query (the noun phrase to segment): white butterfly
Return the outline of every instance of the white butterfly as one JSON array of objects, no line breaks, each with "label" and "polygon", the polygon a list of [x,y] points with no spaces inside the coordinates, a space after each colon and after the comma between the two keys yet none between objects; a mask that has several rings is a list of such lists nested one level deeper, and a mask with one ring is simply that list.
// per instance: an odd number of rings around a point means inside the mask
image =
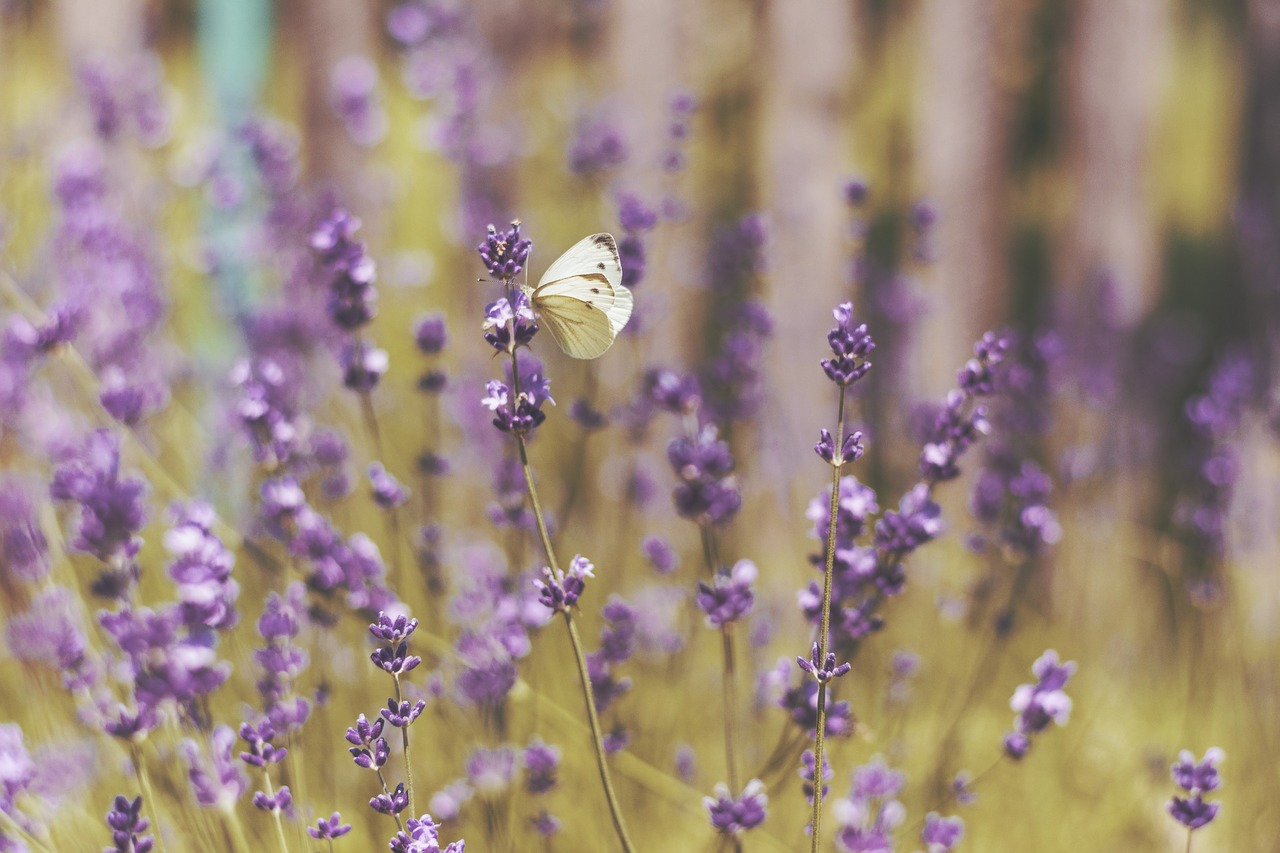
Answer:
[{"label": "white butterfly", "polygon": [[544,273],[536,287],[522,286],[543,323],[561,349],[569,356],[580,359],[595,359],[606,351],[631,317],[633,305],[632,293],[621,284],[622,270],[616,243],[611,234],[599,233],[584,238],[559,257]]}]

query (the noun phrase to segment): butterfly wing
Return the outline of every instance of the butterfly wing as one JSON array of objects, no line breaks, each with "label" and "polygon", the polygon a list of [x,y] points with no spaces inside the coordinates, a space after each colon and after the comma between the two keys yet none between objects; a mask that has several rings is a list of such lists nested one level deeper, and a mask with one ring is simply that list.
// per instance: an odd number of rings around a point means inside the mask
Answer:
[{"label": "butterfly wing", "polygon": [[539,296],[535,303],[543,325],[548,329],[559,347],[571,357],[581,359],[595,359],[609,349],[616,335],[609,316],[604,309],[593,302],[562,295]]},{"label": "butterfly wing", "polygon": [[622,269],[616,244],[613,236],[607,233],[598,233],[582,239],[563,254],[548,268],[539,281],[538,288],[553,282],[578,276],[600,275],[613,287],[621,287]]},{"label": "butterfly wing", "polygon": [[610,234],[602,233],[584,238],[568,250],[550,266],[529,296],[560,348],[572,357],[586,359],[595,358],[605,352],[630,318],[633,306],[632,294],[621,283],[621,266],[614,238]]}]

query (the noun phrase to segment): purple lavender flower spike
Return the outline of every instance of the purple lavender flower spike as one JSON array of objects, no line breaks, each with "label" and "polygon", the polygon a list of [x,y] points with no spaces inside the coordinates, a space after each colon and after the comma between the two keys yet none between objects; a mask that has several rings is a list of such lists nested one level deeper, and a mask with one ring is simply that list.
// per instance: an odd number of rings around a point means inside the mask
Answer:
[{"label": "purple lavender flower spike", "polygon": [[557,773],[561,756],[559,748],[547,744],[535,737],[524,751],[522,758],[522,763],[525,770],[525,789],[532,794],[541,794],[549,791],[557,785]]},{"label": "purple lavender flower spike", "polygon": [[389,367],[389,358],[387,352],[363,341],[345,343],[338,359],[342,370],[344,386],[353,391],[366,392],[375,388]]},{"label": "purple lavender flower spike", "polygon": [[368,474],[372,488],[374,501],[382,509],[389,510],[405,503],[409,497],[409,491],[391,475],[380,462],[372,462],[368,469]]},{"label": "purple lavender flower spike", "polygon": [[397,703],[394,699],[388,699],[388,707],[380,711],[380,716],[395,728],[404,728],[413,723],[420,715],[425,708],[425,700],[419,700],[414,703],[404,700]]},{"label": "purple lavender flower spike", "polygon": [[380,611],[376,622],[369,625],[369,631],[372,636],[388,644],[397,644],[406,640],[417,628],[419,624],[418,619],[408,617],[402,614],[390,614]]},{"label": "purple lavender flower spike", "polygon": [[241,759],[249,766],[261,768],[278,763],[287,755],[287,748],[276,748],[271,742],[276,736],[270,722],[264,719],[256,726],[244,721],[240,726],[239,735],[249,746],[249,750],[240,754]]},{"label": "purple lavender flower spike", "polygon": [[727,786],[721,782],[716,785],[713,792],[714,796],[704,797],[703,804],[707,809],[712,826],[719,834],[736,835],[761,825],[766,818],[768,797],[764,792],[764,783],[758,779],[752,779],[746,786],[738,798],[733,798]]},{"label": "purple lavender flower spike", "polygon": [[1204,758],[1197,763],[1194,754],[1187,750],[1179,752],[1179,760],[1172,765],[1172,776],[1174,783],[1190,795],[1186,797],[1174,796],[1166,808],[1172,817],[1191,831],[1202,827],[1212,821],[1220,811],[1220,804],[1204,801],[1204,794],[1217,790],[1221,784],[1218,767],[1225,755],[1220,748],[1213,747],[1206,751]]},{"label": "purple lavender flower spike", "polygon": [[375,145],[385,137],[388,127],[388,119],[377,98],[378,73],[377,67],[371,59],[365,56],[355,55],[343,58],[333,68],[330,77],[329,98],[331,107],[344,124],[348,133],[357,144],[367,147]]},{"label": "purple lavender flower spike", "polygon": [[696,606],[706,615],[706,622],[709,627],[720,627],[734,622],[749,614],[755,601],[752,586],[758,575],[758,570],[755,564],[749,560],[739,560],[730,571],[716,572],[712,586],[700,581],[695,598]]},{"label": "purple lavender flower spike", "polygon": [[653,404],[666,411],[679,416],[694,412],[701,406],[702,396],[700,384],[696,376],[692,374],[681,375],[666,368],[654,368],[646,373],[643,382],[643,386],[646,396]]},{"label": "purple lavender flower spike", "polygon": [[342,823],[340,813],[335,811],[328,819],[319,818],[315,827],[309,827],[307,831],[312,838],[317,840],[326,839],[336,839],[349,833],[353,825]]},{"label": "purple lavender flower spike", "polygon": [[380,794],[370,799],[369,804],[372,809],[380,814],[391,815],[397,815],[404,811],[409,806],[408,797],[404,783],[398,783],[393,792]]},{"label": "purple lavender flower spike", "polygon": [[232,807],[243,794],[247,786],[244,774],[232,756],[237,735],[230,726],[220,725],[215,728],[209,738],[210,753],[207,761],[200,747],[194,740],[187,739],[182,742],[182,751],[189,767],[188,777],[197,802],[203,806]]},{"label": "purple lavender flower spike", "polygon": [[838,456],[836,451],[835,442],[828,430],[821,428],[819,441],[815,446],[815,453],[825,461],[834,466],[838,467],[857,460],[864,454],[864,448],[862,444],[863,432],[855,431],[844,437]]},{"label": "purple lavender flower spike", "polygon": [[901,772],[892,770],[877,758],[854,770],[852,789],[848,797],[835,811],[839,825],[837,840],[847,850],[872,851],[893,849],[892,834],[903,823],[906,814],[905,808],[897,798],[905,783],[905,777]]},{"label": "purple lavender flower spike", "polygon": [[555,614],[575,606],[585,587],[586,578],[594,578],[594,565],[580,555],[575,555],[567,573],[563,570],[554,573],[549,567],[543,567],[543,578],[532,581],[538,592],[538,601]]},{"label": "purple lavender flower spike", "polygon": [[833,357],[822,361],[821,365],[828,378],[841,387],[847,387],[858,381],[870,370],[871,364],[867,359],[876,346],[868,332],[866,323],[856,324],[852,303],[845,302],[832,311],[838,325],[829,331],[827,338]]},{"label": "purple lavender flower spike", "polygon": [[510,299],[503,297],[486,306],[486,318],[482,325],[483,337],[496,351],[509,353],[520,347],[528,347],[539,328],[531,304],[523,292],[515,292]]},{"label": "purple lavender flower spike", "polygon": [[74,549],[92,554],[104,563],[132,558],[140,548],[141,541],[137,534],[146,521],[146,485],[141,479],[120,477],[119,436],[107,430],[98,430],[89,434],[77,452],[63,460],[55,469],[50,488],[51,496],[57,500],[77,503],[80,511],[76,532],[71,544]]},{"label": "purple lavender flower spike", "polygon": [[[813,751],[806,749],[802,755],[802,766],[798,772],[802,780],[803,792],[808,802],[812,804],[815,793],[815,759]],[[829,792],[828,782],[833,778],[834,772],[826,755],[823,756],[822,790],[823,800],[827,799]]]},{"label": "purple lavender flower spike", "polygon": [[570,172],[581,177],[591,178],[618,166],[625,162],[627,155],[627,147],[620,131],[613,123],[602,117],[592,117],[579,122],[569,148],[568,163]]},{"label": "purple lavender flower spike", "polygon": [[154,847],[154,837],[143,835],[149,827],[149,822],[141,816],[142,797],[138,796],[132,801],[121,795],[116,795],[112,810],[106,815],[106,822],[112,833],[113,846],[106,849],[107,853],[114,851],[121,853],[148,853]]},{"label": "purple lavender flower spike", "polygon": [[1035,684],[1023,684],[1016,689],[1010,703],[1011,708],[1017,713],[1013,731],[1005,736],[1004,744],[1006,753],[1015,760],[1023,757],[1029,749],[1032,735],[1043,731],[1052,723],[1062,726],[1068,722],[1072,705],[1071,699],[1062,690],[1077,668],[1075,662],[1059,663],[1057,652],[1051,649],[1045,652],[1033,665],[1032,669],[1039,681]]},{"label": "purple lavender flower spike", "polygon": [[291,816],[293,801],[291,792],[288,786],[281,786],[273,795],[269,795],[264,792],[255,792],[252,799],[253,805],[260,810],[272,813],[283,813]]},{"label": "purple lavender flower spike", "polygon": [[414,330],[415,343],[421,353],[425,355],[435,355],[440,353],[447,344],[448,338],[446,322],[444,316],[440,314],[429,314],[420,318],[415,325]]},{"label": "purple lavender flower spike", "polygon": [[342,208],[335,208],[312,232],[309,242],[320,258],[321,273],[327,280],[328,293],[327,311],[332,322],[339,328],[349,332],[360,329],[368,323],[376,313],[377,290],[374,286],[376,275],[374,262],[367,256],[364,244],[354,239],[354,233],[360,226],[359,221]]},{"label": "purple lavender flower spike", "polygon": [[667,447],[668,459],[679,480],[673,495],[677,513],[702,525],[718,526],[730,520],[741,506],[741,496],[732,473],[734,465],[728,444],[718,439],[718,429],[712,424],[706,424],[694,438],[680,437],[672,440]]},{"label": "purple lavender flower spike", "polygon": [[930,812],[926,817],[924,826],[921,833],[921,840],[927,845],[927,853],[947,853],[957,845],[963,836],[964,830],[964,821],[958,817],[943,817],[934,812]]},{"label": "purple lavender flower spike", "polygon": [[405,830],[397,833],[390,843],[391,853],[464,853],[465,841],[461,840],[452,842],[441,849],[438,838],[438,826],[429,814],[424,814],[419,818],[409,818],[405,823]]},{"label": "purple lavender flower spike", "polygon": [[478,247],[481,258],[490,275],[504,282],[511,282],[522,272],[532,247],[532,242],[520,236],[520,222],[516,220],[511,223],[511,228],[504,232],[500,232],[492,225],[488,225],[488,233],[485,243]]},{"label": "purple lavender flower spike", "polygon": [[835,652],[828,652],[825,659],[820,658],[820,652],[819,645],[815,642],[812,647],[810,658],[796,657],[798,665],[807,673],[815,678],[818,682],[825,683],[829,682],[848,673],[851,669],[851,664],[847,662],[837,665]]},{"label": "purple lavender flower spike", "polygon": [[517,765],[517,755],[514,749],[505,746],[495,748],[477,747],[470,754],[464,763],[465,771],[471,787],[475,793],[485,796],[499,795],[509,789],[515,777]]}]

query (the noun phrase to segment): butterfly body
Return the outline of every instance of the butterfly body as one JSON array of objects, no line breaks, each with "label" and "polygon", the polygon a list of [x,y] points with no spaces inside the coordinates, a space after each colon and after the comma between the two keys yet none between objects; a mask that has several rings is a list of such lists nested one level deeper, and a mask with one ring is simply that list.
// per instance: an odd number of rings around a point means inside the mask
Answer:
[{"label": "butterfly body", "polygon": [[632,294],[621,282],[622,268],[614,238],[606,232],[589,236],[578,242],[552,263],[535,287],[522,286],[541,321],[564,352],[574,358],[594,359],[606,352],[630,318],[633,306]]}]

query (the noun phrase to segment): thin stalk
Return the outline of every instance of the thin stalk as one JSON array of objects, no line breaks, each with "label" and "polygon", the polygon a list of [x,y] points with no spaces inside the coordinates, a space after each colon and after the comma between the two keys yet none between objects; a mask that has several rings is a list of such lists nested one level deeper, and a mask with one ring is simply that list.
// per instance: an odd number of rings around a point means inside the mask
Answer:
[{"label": "thin stalk", "polygon": [[1185,853],[1191,853],[1192,841],[1192,830],[1188,827],[1187,836],[1187,841],[1185,849]]},{"label": "thin stalk", "polygon": [[[584,652],[577,628],[568,609],[563,612],[577,664],[598,770],[616,833],[626,853],[635,853],[635,848],[627,832],[620,805],[613,787],[603,747],[603,738]],[[544,550],[551,569],[558,574],[560,570],[545,522],[528,459],[526,442],[524,434],[516,433],[521,466],[531,506]],[[519,397],[519,374],[515,348],[511,350],[512,368],[512,399]]]},{"label": "thin stalk", "polygon": [[158,803],[141,759],[141,753],[138,743],[131,743],[130,745],[135,774],[144,798],[144,803],[151,803],[152,822],[155,828],[154,836],[158,853],[164,853],[165,848],[159,818]]},{"label": "thin stalk", "polygon": [[[275,807],[272,811],[277,832],[277,836],[280,846],[281,853],[288,853],[288,846],[284,832],[282,820],[280,814],[281,810]],[[275,793],[267,769],[263,766],[263,771],[264,781],[268,797],[275,798]]]},{"label": "thin stalk", "polygon": [[[736,672],[732,631],[732,622],[720,625],[722,653],[722,702],[723,706],[727,781],[733,796],[737,796],[740,792],[736,753],[737,734],[736,713]],[[699,525],[705,563],[713,582],[716,571],[716,549],[713,534],[705,525]],[[736,848],[739,840],[734,838]]]},{"label": "thin stalk", "polygon": [[602,785],[608,802],[615,831],[626,853],[635,853],[635,848],[629,837],[624,823],[620,806],[612,784],[602,743],[602,733],[591,689],[586,659],[577,628],[570,611],[566,609],[563,613],[573,649],[583,690],[588,720],[592,735],[597,767]]},{"label": "thin stalk", "polygon": [[[827,540],[822,602],[818,661],[824,661],[828,652],[828,638],[830,626],[830,604],[833,574],[837,516],[839,507],[839,489],[843,456],[838,456],[839,465],[834,463],[829,511],[829,528]],[[827,683],[819,682],[817,700],[817,718],[814,754],[814,791],[812,817],[811,852],[818,853],[820,842],[824,753]],[[834,447],[836,454],[841,454],[844,437],[845,386],[840,386],[838,405],[838,416]]]},{"label": "thin stalk", "polygon": [[[409,798],[409,809],[411,814],[415,816],[418,814],[415,807],[414,786],[410,756],[408,729],[408,725],[401,726],[403,752],[404,756],[407,794]],[[402,694],[400,677],[398,673],[393,675],[395,686],[397,707],[402,703]]]}]

